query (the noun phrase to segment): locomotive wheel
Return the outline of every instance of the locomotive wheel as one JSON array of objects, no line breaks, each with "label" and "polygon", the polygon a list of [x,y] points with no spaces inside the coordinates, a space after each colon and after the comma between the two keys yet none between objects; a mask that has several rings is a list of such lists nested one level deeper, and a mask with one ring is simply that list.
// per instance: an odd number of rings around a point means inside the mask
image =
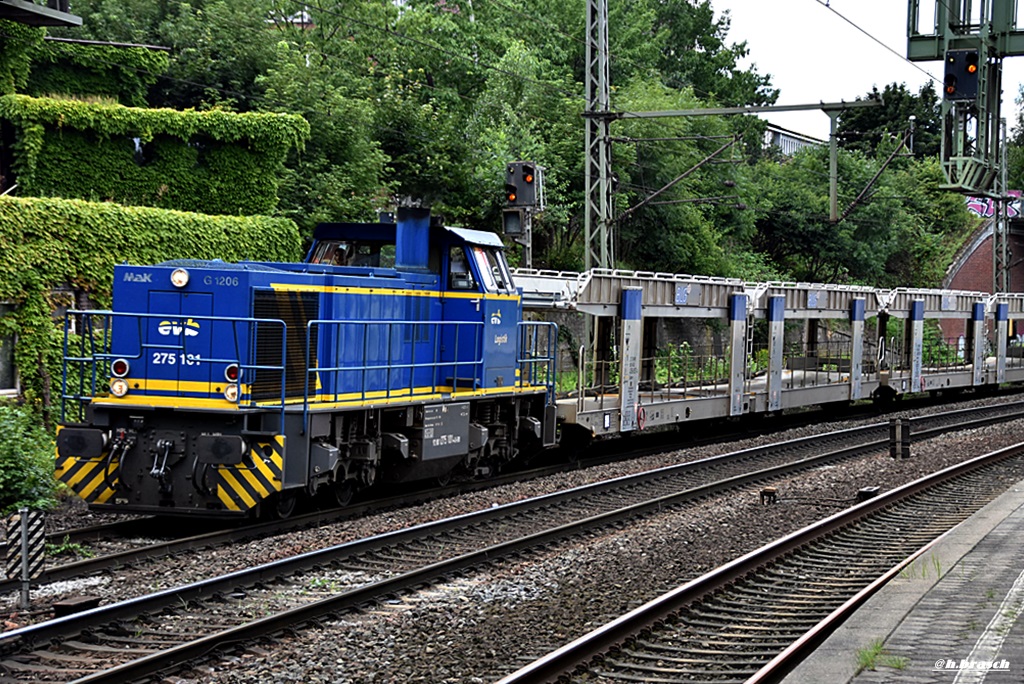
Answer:
[{"label": "locomotive wheel", "polygon": [[281,492],[276,499],[274,506],[274,516],[278,519],[287,519],[294,513],[298,500],[298,496],[293,492]]},{"label": "locomotive wheel", "polygon": [[333,494],[335,504],[340,507],[348,506],[351,502],[356,492],[356,486],[350,481],[335,484],[331,489]]}]

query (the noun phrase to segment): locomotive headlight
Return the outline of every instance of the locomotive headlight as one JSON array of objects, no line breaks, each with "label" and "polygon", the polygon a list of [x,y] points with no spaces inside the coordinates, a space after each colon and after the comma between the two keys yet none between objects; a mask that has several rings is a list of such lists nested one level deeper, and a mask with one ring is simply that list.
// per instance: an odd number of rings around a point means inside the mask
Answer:
[{"label": "locomotive headlight", "polygon": [[223,394],[226,400],[233,403],[237,403],[239,398],[239,389],[238,384],[227,384],[224,390]]},{"label": "locomotive headlight", "polygon": [[183,268],[177,268],[171,273],[170,280],[173,285],[178,288],[183,288],[189,283],[189,274],[187,270]]},{"label": "locomotive headlight", "polygon": [[110,392],[116,397],[123,397],[128,393],[129,389],[128,382],[122,378],[114,378],[110,384]]},{"label": "locomotive headlight", "polygon": [[130,369],[130,364],[126,359],[120,358],[115,360],[111,364],[111,374],[117,378],[122,378],[126,377]]}]

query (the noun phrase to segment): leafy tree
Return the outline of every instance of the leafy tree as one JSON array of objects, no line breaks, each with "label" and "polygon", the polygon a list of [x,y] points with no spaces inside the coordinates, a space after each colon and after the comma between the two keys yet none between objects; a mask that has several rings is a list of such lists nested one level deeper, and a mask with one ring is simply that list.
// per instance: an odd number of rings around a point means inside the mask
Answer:
[{"label": "leafy tree", "polygon": [[1008,184],[1010,189],[1024,189],[1024,110],[1022,106],[1024,102],[1024,86],[1021,86],[1015,101],[1018,106],[1017,114],[1010,133],[1010,139],[1007,148]]},{"label": "leafy tree", "polygon": [[227,107],[247,110],[255,108],[261,94],[254,86],[256,78],[270,66],[275,55],[273,47],[279,38],[273,23],[267,23],[278,0],[252,0],[242,3],[225,0],[79,0],[73,10],[83,18],[83,27],[55,29],[54,34],[68,37],[152,45],[171,49],[173,57],[167,72],[150,93],[150,104],[155,107],[190,108]]},{"label": "leafy tree", "polygon": [[908,130],[910,118],[914,116],[913,154],[919,159],[936,156],[940,153],[941,131],[940,101],[931,83],[927,81],[916,95],[910,92],[904,84],[889,84],[880,94],[876,85],[866,98],[858,97],[856,101],[871,100],[882,101],[880,106],[852,109],[842,114],[838,119],[837,134],[841,145],[847,149],[860,151],[870,155],[876,154],[879,147],[894,139],[902,139]]},{"label": "leafy tree", "polygon": [[726,106],[731,106],[775,103],[779,92],[771,87],[770,76],[758,74],[755,67],[745,70],[739,69],[738,63],[750,54],[745,42],[728,45],[726,41],[731,22],[728,11],[716,20],[710,0],[665,0],[655,4],[657,15],[655,27],[664,48],[657,66],[665,83],[671,85],[688,84],[699,97]]},{"label": "leafy tree", "polygon": [[[942,170],[936,159],[901,159],[879,175],[881,163],[858,152],[841,152],[839,159],[840,195],[840,221],[831,224],[828,217],[828,150],[823,147],[804,149],[786,163],[760,162],[751,169],[752,209],[756,217],[757,232],[751,243],[792,279],[816,282],[852,282],[883,286],[938,286],[949,259],[974,225],[959,196],[939,190]],[[879,156],[888,156],[896,144],[890,141],[888,149],[879,148]]]},{"label": "leafy tree", "polygon": [[372,135],[373,111],[367,100],[347,95],[351,88],[332,70],[330,59],[318,59],[306,63],[314,48],[283,41],[278,45],[276,65],[257,81],[265,89],[267,102],[289,102],[271,108],[283,111],[300,111],[309,122],[313,133],[303,152],[295,154],[288,164],[279,192],[281,212],[296,221],[305,237],[310,238],[316,223],[373,218],[374,211],[386,206],[389,189],[383,178],[386,158]]},{"label": "leafy tree", "polygon": [[[722,234],[714,229],[718,218],[724,219],[733,204],[733,190],[725,183],[732,179],[732,166],[708,163],[736,158],[735,146],[730,146],[731,133],[725,121],[716,117],[686,117],[671,119],[635,119],[622,122],[615,130],[627,140],[615,147],[614,154],[619,183],[616,205],[619,232],[618,259],[624,264],[645,270],[710,274],[725,274],[728,270],[728,262],[720,240]],[[619,101],[632,111],[652,111],[696,108],[699,103],[689,91],[674,91],[658,84],[638,80],[620,91]]]}]

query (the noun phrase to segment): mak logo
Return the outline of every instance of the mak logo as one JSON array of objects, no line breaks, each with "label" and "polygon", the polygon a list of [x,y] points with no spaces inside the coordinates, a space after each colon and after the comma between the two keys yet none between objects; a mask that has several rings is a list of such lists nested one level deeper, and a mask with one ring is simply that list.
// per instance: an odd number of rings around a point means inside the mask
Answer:
[{"label": "mak logo", "polygon": [[199,335],[200,324],[191,318],[183,323],[179,321],[161,321],[158,326],[157,330],[160,335],[167,336],[180,336],[183,332],[186,337],[194,337]]},{"label": "mak logo", "polygon": [[491,314],[490,323],[493,325],[500,325],[502,321],[501,314],[501,310],[496,310]]},{"label": "mak logo", "polygon": [[145,273],[125,272],[123,279],[124,282],[143,283],[151,283],[152,273]]}]

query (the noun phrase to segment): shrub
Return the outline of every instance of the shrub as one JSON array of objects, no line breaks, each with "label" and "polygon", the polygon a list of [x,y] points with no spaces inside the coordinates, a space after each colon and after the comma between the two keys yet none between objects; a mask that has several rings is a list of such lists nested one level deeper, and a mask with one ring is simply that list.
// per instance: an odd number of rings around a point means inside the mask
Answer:
[{"label": "shrub", "polygon": [[0,515],[8,515],[23,507],[34,509],[52,508],[56,503],[55,495],[57,483],[54,477],[54,442],[51,436],[45,432],[36,415],[26,407],[10,403],[0,405],[0,433],[5,436],[0,442]]}]

